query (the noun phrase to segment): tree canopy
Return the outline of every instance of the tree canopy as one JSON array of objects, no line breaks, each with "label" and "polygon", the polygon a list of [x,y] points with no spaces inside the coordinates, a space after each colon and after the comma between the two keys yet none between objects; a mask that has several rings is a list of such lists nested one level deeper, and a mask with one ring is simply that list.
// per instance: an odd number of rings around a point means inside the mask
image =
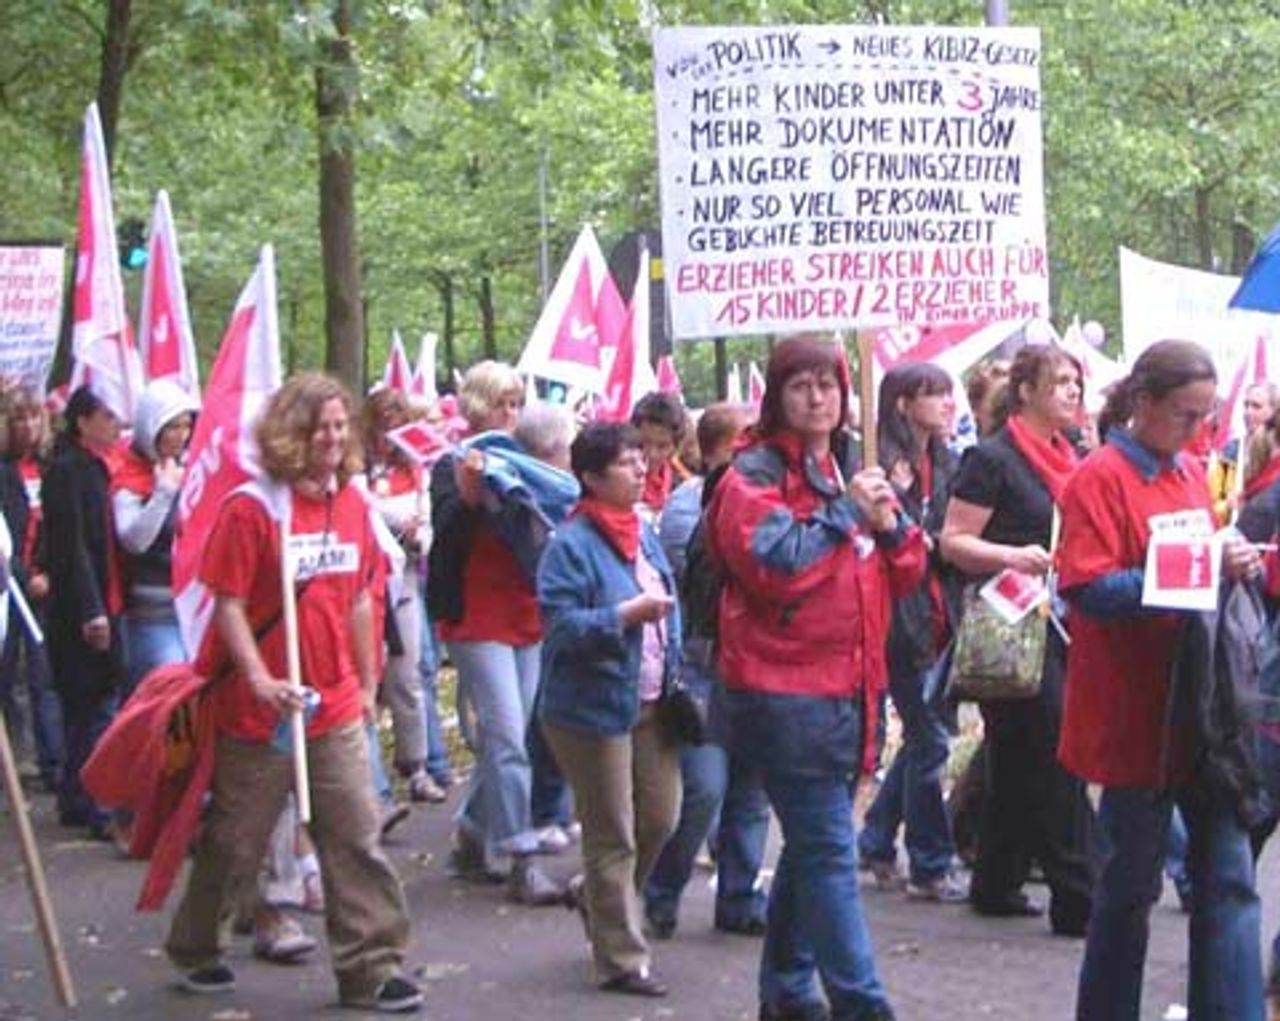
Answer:
[{"label": "tree canopy", "polygon": [[[0,23],[0,142],[8,158],[0,183],[0,237],[74,240],[81,117],[99,89],[111,17],[130,14],[115,57],[122,69],[113,171],[117,218],[148,218],[155,189],[170,190],[200,349],[209,360],[260,244],[275,244],[280,276],[280,323],[290,365],[324,362],[325,278],[321,265],[319,174],[324,146],[349,146],[354,158],[362,304],[372,372],[381,366],[394,327],[414,346],[422,330],[438,331],[460,366],[488,352],[511,359],[520,349],[541,307],[543,244],[553,278],[581,223],[592,222],[606,248],[632,230],[657,227],[659,212],[649,33],[660,24],[865,22],[979,24],[980,0],[719,0],[582,0],[353,0],[348,5],[301,0],[17,0]],[[1120,321],[1117,248],[1123,244],[1160,259],[1236,273],[1280,211],[1280,185],[1268,160],[1277,140],[1268,100],[1280,90],[1280,4],[1263,0],[1014,0],[1013,21],[1042,29],[1048,231],[1055,317],[1098,318],[1116,338]],[[349,14],[352,63],[336,72],[355,103],[350,118],[319,128],[316,84],[338,33],[337,8]],[[697,400],[711,395],[710,344],[679,346],[679,367]],[[762,355],[762,341],[732,342],[729,356]]]}]

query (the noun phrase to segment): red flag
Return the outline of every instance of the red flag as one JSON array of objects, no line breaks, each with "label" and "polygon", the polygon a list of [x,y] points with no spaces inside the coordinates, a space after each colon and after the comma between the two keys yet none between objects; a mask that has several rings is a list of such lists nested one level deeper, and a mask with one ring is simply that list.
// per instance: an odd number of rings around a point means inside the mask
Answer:
[{"label": "red flag", "polygon": [[670,393],[682,396],[682,384],[676,369],[673,355],[665,355],[659,358],[657,366],[657,380],[659,392]]},{"label": "red flag", "polygon": [[762,404],[765,391],[765,379],[758,365],[753,361],[749,364],[748,373],[748,403],[757,407]]},{"label": "red flag", "polygon": [[601,348],[609,342],[601,333],[597,313],[600,293],[610,275],[591,226],[584,226],[569,255],[516,367],[521,374],[552,380],[595,393],[600,392],[603,378]]},{"label": "red flag", "polygon": [[387,432],[387,439],[425,469],[430,469],[446,453],[452,448],[452,444],[443,431],[421,421],[416,421]]},{"label": "red flag", "polygon": [[398,330],[393,332],[393,338],[381,384],[386,388],[406,395],[410,393],[414,374]]},{"label": "red flag", "polygon": [[197,578],[202,551],[224,498],[242,484],[259,476],[257,446],[252,432],[263,406],[282,383],[277,317],[274,255],[270,245],[263,247],[259,264],[240,296],[210,374],[204,402],[189,449],[189,467],[179,498],[173,556],[173,588],[185,644],[193,656],[198,653],[209,623],[213,599]]},{"label": "red flag", "polygon": [[436,378],[436,355],[439,337],[433,332],[427,331],[422,337],[418,361],[413,375],[410,391],[413,396],[424,398],[430,402],[438,400],[438,390]]},{"label": "red flag", "polygon": [[186,293],[168,195],[162,190],[157,193],[150,234],[148,256],[142,289],[142,305],[139,320],[139,347],[148,380],[170,379],[197,401],[200,395],[196,349],[189,317]]},{"label": "red flag", "polygon": [[647,251],[642,251],[635,286],[626,320],[620,333],[602,397],[598,406],[596,417],[604,421],[626,421],[630,416],[635,404],[642,397],[659,389],[649,358],[649,257]]},{"label": "red flag", "polygon": [[110,185],[102,133],[96,104],[89,104],[85,118],[73,309],[72,357],[83,369],[72,377],[87,382],[110,409],[126,424],[132,423],[134,404],[143,384],[140,360],[128,329],[112,211]]},{"label": "red flag", "polygon": [[1243,453],[1247,439],[1244,418],[1244,394],[1251,386],[1267,381],[1268,362],[1266,352],[1267,335],[1261,333],[1255,337],[1254,345],[1245,352],[1232,378],[1228,392],[1220,407],[1216,430],[1213,440],[1213,449],[1221,451],[1233,437],[1239,440],[1239,450]]}]

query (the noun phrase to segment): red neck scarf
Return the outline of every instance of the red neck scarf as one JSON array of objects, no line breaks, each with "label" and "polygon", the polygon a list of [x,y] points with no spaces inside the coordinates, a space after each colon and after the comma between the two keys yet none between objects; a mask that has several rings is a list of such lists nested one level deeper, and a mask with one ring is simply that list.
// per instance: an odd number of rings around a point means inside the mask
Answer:
[{"label": "red neck scarf", "polygon": [[634,562],[638,554],[640,542],[640,519],[632,508],[620,508],[584,494],[573,512],[587,517],[615,550],[628,562]]},{"label": "red neck scarf", "polygon": [[661,511],[672,489],[673,475],[673,469],[670,461],[664,461],[660,465],[652,466],[646,474],[642,496],[642,502],[656,512]]},{"label": "red neck scarf", "polygon": [[1032,431],[1018,415],[1011,415],[1006,424],[1009,435],[1014,445],[1028,461],[1033,469],[1049,490],[1055,503],[1060,503],[1063,490],[1079,462],[1077,455],[1065,437],[1056,430],[1047,441]]},{"label": "red neck scarf", "polygon": [[1244,496],[1246,500],[1251,500],[1280,479],[1280,456],[1274,456],[1254,478],[1247,482],[1244,488]]}]

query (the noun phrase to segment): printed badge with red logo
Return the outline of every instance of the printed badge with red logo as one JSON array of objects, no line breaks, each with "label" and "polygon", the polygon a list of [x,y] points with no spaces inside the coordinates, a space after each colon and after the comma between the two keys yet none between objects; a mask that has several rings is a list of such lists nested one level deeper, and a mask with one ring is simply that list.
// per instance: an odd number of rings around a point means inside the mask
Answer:
[{"label": "printed badge with red logo", "polygon": [[1143,605],[1158,608],[1210,611],[1217,609],[1220,582],[1223,542],[1221,538],[1179,538],[1154,537],[1149,545],[1144,580]]}]

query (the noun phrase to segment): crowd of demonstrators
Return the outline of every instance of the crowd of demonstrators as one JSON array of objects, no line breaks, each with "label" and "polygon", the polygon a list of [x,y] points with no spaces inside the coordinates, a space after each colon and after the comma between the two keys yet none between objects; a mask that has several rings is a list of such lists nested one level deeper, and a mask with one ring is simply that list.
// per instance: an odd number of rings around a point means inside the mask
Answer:
[{"label": "crowd of demonstrators", "polygon": [[[763,937],[758,998],[765,1021],[893,1018],[859,900],[859,862],[879,885],[997,917],[1042,914],[1023,887],[1037,867],[1047,881],[1052,932],[1086,939],[1076,1016],[1084,1021],[1137,1018],[1150,910],[1167,863],[1191,916],[1190,1016],[1259,1019],[1264,997],[1253,864],[1279,813],[1246,817],[1229,798],[1204,797],[1189,736],[1168,723],[1179,644],[1202,617],[1143,607],[1144,564],[1151,534],[1213,535],[1215,500],[1239,523],[1223,540],[1226,588],[1245,580],[1280,600],[1280,425],[1269,386],[1246,391],[1248,444],[1201,464],[1217,382],[1209,356],[1189,342],[1156,343],[1110,393],[1089,455],[1079,362],[1056,346],[1031,346],[975,371],[967,389],[982,439],[955,461],[951,377],[931,364],[902,363],[884,375],[876,413],[879,465],[861,468],[851,427],[848,367],[839,344],[806,335],[775,343],[760,409],[715,404],[692,418],[673,395],[644,396],[628,423],[576,425],[564,406],[525,402],[526,383],[509,365],[483,361],[465,373],[458,398],[468,429],[428,473],[387,437],[425,412],[394,390],[371,393],[362,412],[334,380],[304,372],[276,394],[257,430],[266,477],[226,499],[201,561],[200,578],[216,596],[213,629],[201,650],[182,648],[169,579],[174,513],[196,404],[173,386],[152,383],[141,396],[131,436],[88,387],[73,392],[51,457],[41,400],[23,389],[5,394],[0,493],[9,567],[46,627],[48,657],[10,614],[0,698],[10,728],[25,731],[20,695],[27,692],[36,758],[65,823],[106,837],[112,818],[80,786],[79,770],[121,701],[151,669],[196,655],[193,670],[209,678],[217,731],[210,805],[166,948],[189,989],[207,993],[231,987],[222,920],[233,913],[262,959],[293,962],[318,948],[290,912],[323,912],[341,1001],[356,1006],[413,1011],[422,995],[402,971],[409,930],[402,888],[379,842],[401,811],[382,763],[378,710],[391,716],[393,771],[414,801],[444,802],[452,775],[436,702],[437,628],[457,673],[459,721],[475,762],[457,809],[451,866],[460,877],[499,884],[522,905],[567,904],[581,912],[603,990],[664,996],[649,940],[674,937],[681,898],[704,842],[716,858],[715,929]],[[1034,697],[980,702],[984,741],[970,768],[976,809],[971,883],[961,882],[943,773],[950,753],[949,645],[962,627],[960,591],[1008,570],[1049,579],[1053,620]],[[291,506],[304,683],[321,696],[306,722],[315,818],[301,827],[291,793],[287,719],[304,701],[285,680],[279,510]],[[888,695],[902,724],[902,741],[856,834],[853,798],[879,756]],[[707,710],[705,744],[673,727],[666,701],[682,688]],[[567,850],[581,837],[582,872],[562,888],[535,858]],[[768,893],[759,878],[771,811],[781,826],[782,851]],[[1280,805],[1280,753],[1258,738],[1260,777]],[[1221,460],[1242,466],[1243,488],[1209,481]],[[1096,815],[1084,784],[1104,788]],[[909,870],[898,867],[900,828]]]},{"label": "crowd of demonstrators", "polygon": [[572,897],[582,912],[599,981],[605,990],[644,996],[665,996],[666,986],[652,973],[641,902],[642,886],[676,822],[681,794],[677,744],[658,719],[658,704],[666,685],[679,670],[681,631],[674,575],[654,531],[636,512],[645,488],[646,471],[639,433],[626,423],[588,424],[573,442],[570,461],[584,493],[573,516],[551,540],[538,571],[538,600],[547,631],[542,653],[543,689],[538,716],[547,740],[570,783],[582,828],[583,875],[571,884]]},{"label": "crowd of demonstrators", "polygon": [[[1050,920],[1054,933],[1083,936],[1090,910],[1092,813],[1083,783],[1057,763],[1067,649],[1056,629],[1050,629],[1038,693],[1032,699],[983,702],[984,778],[970,896],[975,911],[990,916],[1033,915],[1043,911],[1021,891],[1033,860],[1040,865],[1050,888]],[[1052,567],[1053,520],[1067,482],[1079,460],[1065,433],[1075,422],[1081,399],[1081,370],[1073,359],[1055,347],[1033,346],[1019,351],[1000,390],[991,428],[977,446],[967,452],[954,485],[941,538],[942,555],[972,579],[984,580],[1005,569],[1042,578]]]},{"label": "crowd of demonstrators", "polygon": [[[895,597],[888,641],[889,691],[902,726],[902,742],[866,815],[858,844],[860,859],[882,889],[904,888],[912,898],[945,902],[962,901],[967,893],[953,871],[955,848],[943,792],[943,775],[949,754],[949,734],[942,704],[945,651],[951,636],[955,599],[944,592],[940,558],[935,556],[916,590]],[[906,362],[887,371],[879,390],[877,426],[879,459],[905,516],[925,531],[930,550],[935,551],[956,462],[947,444],[954,414],[951,375],[932,364]],[[896,836],[901,826],[910,869],[904,877],[897,862]]]},{"label": "crowd of demonstrators", "polygon": [[769,825],[769,807],[758,772],[729,751],[722,693],[714,661],[721,574],[707,555],[706,529],[699,526],[702,512],[731,461],[737,442],[753,417],[746,407],[727,403],[708,406],[697,420],[698,461],[706,475],[689,478],[671,494],[659,520],[659,537],[678,582],[683,626],[683,657],[681,677],[686,687],[708,706],[709,740],[700,745],[686,744],[679,749],[683,795],[677,827],[661,853],[644,888],[646,918],[651,936],[667,939],[675,933],[682,894],[691,877],[701,845],[710,838],[716,870],[713,924],[716,930],[755,936],[765,932],[765,894],[759,883]]}]

